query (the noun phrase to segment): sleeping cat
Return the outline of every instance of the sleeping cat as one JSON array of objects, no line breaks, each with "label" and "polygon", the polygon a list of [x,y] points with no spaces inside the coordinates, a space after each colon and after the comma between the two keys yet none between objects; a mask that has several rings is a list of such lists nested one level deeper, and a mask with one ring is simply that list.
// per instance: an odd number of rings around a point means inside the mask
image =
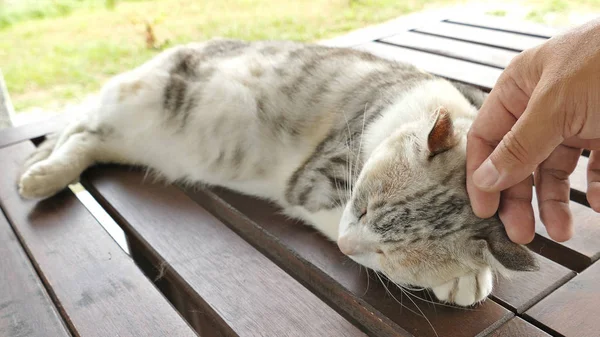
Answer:
[{"label": "sleeping cat", "polygon": [[26,198],[48,198],[76,180],[85,169],[96,163],[116,163],[146,166],[170,181],[217,185],[276,202],[288,215],[304,220],[337,244],[342,252],[360,264],[378,271],[397,284],[431,288],[440,301],[468,306],[484,300],[492,291],[492,272],[524,271],[537,269],[533,255],[524,247],[510,242],[498,217],[479,219],[472,213],[465,187],[465,156],[466,134],[484,97],[482,92],[435,77],[410,65],[391,61],[357,50],[281,41],[248,42],[216,38],[207,42],[177,46],[163,52],[139,67],[115,77],[103,87],[97,102],[56,137],[50,137],[27,162],[19,183],[19,193]]}]

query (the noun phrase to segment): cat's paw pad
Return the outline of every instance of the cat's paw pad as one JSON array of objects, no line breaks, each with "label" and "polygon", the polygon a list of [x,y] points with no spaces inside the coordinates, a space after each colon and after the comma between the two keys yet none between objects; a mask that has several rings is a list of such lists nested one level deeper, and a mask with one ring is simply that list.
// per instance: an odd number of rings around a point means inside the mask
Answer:
[{"label": "cat's paw pad", "polygon": [[45,198],[53,195],[65,188],[70,182],[65,173],[60,166],[54,165],[43,161],[34,164],[21,175],[18,185],[19,192],[21,196],[28,199]]},{"label": "cat's paw pad", "polygon": [[482,301],[491,293],[493,286],[493,279],[491,270],[487,267],[476,274],[471,274],[460,277],[432,289],[439,301],[455,304],[462,306],[470,306]]}]

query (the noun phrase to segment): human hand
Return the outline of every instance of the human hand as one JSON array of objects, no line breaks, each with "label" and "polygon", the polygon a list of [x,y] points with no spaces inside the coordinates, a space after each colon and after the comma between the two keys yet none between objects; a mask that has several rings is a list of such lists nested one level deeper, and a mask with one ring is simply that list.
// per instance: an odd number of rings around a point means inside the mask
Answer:
[{"label": "human hand", "polygon": [[532,203],[532,187],[534,180],[541,218],[551,238],[557,241],[567,241],[573,234],[572,216],[569,206],[569,176],[574,170],[583,148],[592,150],[587,171],[587,199],[594,210],[600,213],[600,20],[595,20],[518,55],[500,76],[495,86],[484,103],[468,134],[467,149],[467,190],[476,216],[487,218],[498,212],[509,236],[516,243],[528,243],[533,239],[535,231]]}]

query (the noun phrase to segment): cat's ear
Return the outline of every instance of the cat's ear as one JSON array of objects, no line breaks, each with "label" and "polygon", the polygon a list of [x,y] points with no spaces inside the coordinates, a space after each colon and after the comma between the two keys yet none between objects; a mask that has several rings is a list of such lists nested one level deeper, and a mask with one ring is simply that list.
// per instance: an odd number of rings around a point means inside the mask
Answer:
[{"label": "cat's ear", "polygon": [[449,111],[444,107],[438,107],[434,113],[435,117],[435,122],[428,135],[427,145],[431,157],[450,149],[456,145],[458,141],[458,139],[455,133],[453,122]]},{"label": "cat's ear", "polygon": [[538,271],[539,267],[535,258],[532,252],[524,246],[516,243],[512,242],[501,225],[500,226],[488,229],[486,234],[482,238],[478,239],[480,246],[486,248],[487,254],[486,259],[494,269],[502,271],[502,268],[511,271]]}]

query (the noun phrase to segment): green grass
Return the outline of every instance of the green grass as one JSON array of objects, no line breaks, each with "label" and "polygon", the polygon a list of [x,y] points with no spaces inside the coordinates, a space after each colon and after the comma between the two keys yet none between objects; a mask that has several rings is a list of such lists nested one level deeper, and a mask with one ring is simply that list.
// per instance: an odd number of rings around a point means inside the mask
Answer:
[{"label": "green grass", "polygon": [[170,45],[184,42],[204,40],[216,36],[250,39],[285,39],[309,41],[330,37],[372,24],[381,22],[409,12],[420,10],[429,4],[447,2],[443,0],[265,0],[202,0],[117,1],[114,7],[104,0],[0,0],[0,65],[17,111],[37,106],[53,108],[98,89],[108,77],[138,65],[159,51],[146,49],[143,20],[155,22],[153,26],[159,43],[168,40]]},{"label": "green grass", "polygon": [[[152,22],[158,42],[166,46],[185,42],[205,40],[215,36],[249,39],[284,39],[311,41],[331,37],[369,25],[385,21],[407,13],[420,10],[429,5],[464,2],[460,0],[153,0],[0,0],[0,65],[17,112],[38,106],[52,109],[96,91],[107,78],[138,65],[158,52],[145,46],[144,21]],[[536,4],[536,10],[530,14],[532,19],[556,11],[582,6],[600,9],[600,0],[527,0]]]},{"label": "green grass", "polygon": [[600,0],[528,0],[535,8],[529,12],[526,18],[532,21],[540,23],[545,22],[545,18],[550,14],[559,15],[576,11],[580,13],[584,13],[589,10],[596,11],[600,10]]},{"label": "green grass", "polygon": [[507,12],[504,10],[493,10],[486,13],[486,14],[494,16],[502,17],[506,16]]}]

